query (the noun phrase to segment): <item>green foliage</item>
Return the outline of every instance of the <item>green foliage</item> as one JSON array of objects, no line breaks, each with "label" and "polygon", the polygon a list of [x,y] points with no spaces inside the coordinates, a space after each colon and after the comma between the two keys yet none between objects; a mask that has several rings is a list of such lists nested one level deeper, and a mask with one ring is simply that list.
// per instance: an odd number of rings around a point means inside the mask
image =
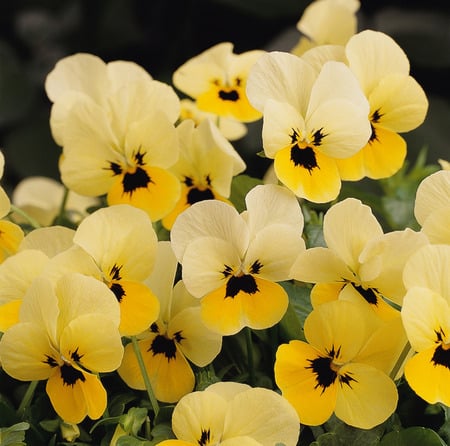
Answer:
[{"label": "green foliage", "polygon": [[21,422],[7,428],[0,428],[0,446],[17,446],[26,445],[25,441],[25,431],[29,429],[30,427],[29,423]]}]

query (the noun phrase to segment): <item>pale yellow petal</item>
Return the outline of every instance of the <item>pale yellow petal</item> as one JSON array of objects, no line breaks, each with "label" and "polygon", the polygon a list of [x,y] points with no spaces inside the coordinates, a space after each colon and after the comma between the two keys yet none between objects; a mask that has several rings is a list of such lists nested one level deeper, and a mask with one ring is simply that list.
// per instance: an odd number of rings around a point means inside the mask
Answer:
[{"label": "pale yellow petal", "polygon": [[359,265],[359,257],[363,249],[369,240],[383,233],[382,229],[372,212],[371,208],[363,203],[359,200],[352,198],[347,198],[331,207],[325,215],[323,228],[324,232],[324,237],[328,247],[334,251],[345,263],[353,272],[357,272]]},{"label": "pale yellow petal", "polygon": [[422,226],[422,231],[428,238],[431,243],[438,244],[445,244],[450,245],[450,226],[447,224],[450,220],[450,205],[449,207],[435,210],[431,214],[424,222]]},{"label": "pale yellow petal", "polygon": [[60,253],[70,248],[73,243],[74,230],[63,226],[49,226],[35,229],[27,234],[20,245],[20,250],[30,249],[39,250],[51,258]]},{"label": "pale yellow petal", "polygon": [[419,184],[416,195],[414,213],[416,218],[420,225],[423,225],[425,221],[434,210],[442,208],[450,207],[450,171],[445,170],[441,170],[428,176]]},{"label": "pale yellow petal", "polygon": [[155,259],[157,244],[157,237],[149,217],[144,211],[125,204],[107,207],[98,210],[84,219],[79,226],[74,237],[74,243],[80,246],[93,257],[104,274],[112,279],[114,274],[113,267],[119,268],[120,278],[131,280],[143,280],[150,275]]},{"label": "pale yellow petal", "polygon": [[203,322],[201,318],[201,312],[200,307],[190,307],[179,312],[170,320],[168,328],[168,336],[171,337],[181,338],[178,342],[180,349],[187,358],[196,365],[200,367],[204,367],[212,362],[221,350],[222,344],[222,336],[208,329]]}]

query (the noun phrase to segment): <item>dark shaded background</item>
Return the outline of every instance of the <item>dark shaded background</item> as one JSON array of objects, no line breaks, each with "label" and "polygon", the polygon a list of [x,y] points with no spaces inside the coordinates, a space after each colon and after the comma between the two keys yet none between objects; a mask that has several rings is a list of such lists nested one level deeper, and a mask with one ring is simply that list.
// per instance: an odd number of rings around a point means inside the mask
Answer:
[{"label": "dark shaded background", "polygon": [[[224,41],[233,41],[237,53],[257,48],[289,51],[299,37],[295,26],[309,0],[304,0],[28,0],[0,1],[0,145],[6,157],[6,170],[2,182],[3,186],[10,189],[22,178],[32,175],[44,175],[59,179],[57,161],[60,151],[51,138],[48,121],[50,105],[44,90],[44,78],[59,58],[80,51],[94,53],[107,61],[122,59],[134,61],[146,68],[156,79],[171,83],[171,73],[188,59],[215,44]],[[430,107],[427,119],[419,129],[404,135],[409,144],[409,157],[413,158],[422,146],[428,146],[428,162],[436,163],[438,157],[450,159],[450,12],[448,0],[433,1],[384,1],[363,0],[359,14],[360,29],[372,28],[386,32],[400,44],[410,58],[412,74],[424,88],[430,100]],[[249,175],[260,176],[268,163],[255,155],[261,150],[260,122],[250,126],[249,136],[234,144],[247,161]]]}]

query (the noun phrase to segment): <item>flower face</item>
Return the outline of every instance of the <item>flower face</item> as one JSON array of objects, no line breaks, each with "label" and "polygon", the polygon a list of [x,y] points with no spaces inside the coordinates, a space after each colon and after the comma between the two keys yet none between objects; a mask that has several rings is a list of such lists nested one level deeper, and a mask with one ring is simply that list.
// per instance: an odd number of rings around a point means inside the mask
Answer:
[{"label": "flower face", "polygon": [[267,389],[259,388],[252,388],[246,385],[232,382],[222,382],[211,385],[205,390],[191,393],[183,397],[174,409],[172,420],[172,428],[178,439],[162,441],[161,446],[223,445],[267,446],[280,443],[289,446],[297,445],[300,424],[296,413],[287,401],[275,392]]},{"label": "flower face", "polygon": [[404,278],[407,291],[401,312],[403,322],[408,338],[413,349],[417,353],[405,364],[405,376],[412,389],[422,398],[430,403],[441,402],[447,406],[450,402],[450,394],[448,384],[450,373],[450,358],[449,354],[450,336],[450,283],[448,271],[448,267],[450,260],[450,245],[428,245],[417,252],[408,262],[405,267]]},{"label": "flower face", "polygon": [[367,118],[369,109],[368,104],[354,76],[343,63],[333,62],[326,63],[318,74],[308,63],[291,54],[274,52],[261,57],[250,73],[247,89],[247,93],[252,104],[264,113],[263,134],[263,145],[266,156],[274,159],[275,172],[279,180],[298,196],[316,202],[327,202],[336,198],[340,190],[341,180],[336,163],[336,159],[349,157],[361,149],[370,137],[370,125]]},{"label": "flower face", "polygon": [[118,330],[119,312],[117,301],[105,285],[94,279],[77,274],[71,274],[64,277],[55,285],[45,278],[37,278],[27,292],[20,311],[20,321],[5,332],[0,342],[0,360],[5,371],[14,378],[25,381],[38,380],[47,380],[46,390],[56,412],[66,422],[79,423],[87,416],[94,419],[99,418],[106,408],[106,392],[97,376],[98,372],[109,372],[115,370],[120,364],[123,353],[121,338]]},{"label": "flower face", "polygon": [[183,279],[187,289],[196,297],[202,298],[202,318],[209,327],[224,335],[233,334],[245,326],[258,329],[270,327],[279,321],[286,311],[288,301],[284,289],[275,282],[288,279],[291,266],[295,258],[305,245],[301,235],[303,224],[303,216],[295,196],[284,187],[273,185],[256,186],[246,196],[247,211],[240,215],[231,205],[215,200],[209,200],[195,204],[181,214],[176,221],[171,232],[171,241],[175,254],[182,265]]},{"label": "flower face", "polygon": [[358,79],[370,105],[369,117],[372,130],[370,138],[366,146],[354,156],[347,159],[338,161],[339,170],[342,178],[348,180],[359,180],[365,176],[376,179],[388,177],[398,171],[403,164],[406,154],[406,142],[398,133],[406,132],[414,129],[423,122],[428,108],[428,102],[424,92],[420,86],[409,74],[409,62],[406,55],[394,40],[384,33],[367,30],[352,36],[346,46],[346,54],[350,68]]},{"label": "flower face", "polygon": [[180,213],[196,202],[209,199],[217,199],[226,201],[230,194],[231,182],[233,177],[243,171],[246,166],[242,159],[232,146],[218,130],[216,126],[209,120],[205,120],[195,127],[193,120],[181,122],[177,128],[180,144],[180,157],[177,163],[170,169],[179,179],[181,183],[181,196],[174,210],[161,221],[168,230],[172,227],[174,221]]},{"label": "flower face", "polygon": [[414,211],[415,216],[422,229],[429,239],[431,243],[438,243],[450,244],[450,230],[448,225],[448,221],[450,214],[450,170],[442,170],[428,176],[422,181],[417,190]]},{"label": "flower face", "polygon": [[[161,311],[159,319],[155,322],[144,332],[140,333],[138,343],[153,390],[157,399],[166,402],[175,402],[194,389],[195,379],[190,362],[200,367],[208,365],[220,353],[222,342],[222,337],[208,329],[204,324],[201,318],[199,300],[193,298],[186,290],[181,280],[173,287],[177,261],[168,242],[159,242],[158,260],[153,273],[146,282],[156,291],[161,303]],[[123,380],[131,387],[137,389],[145,390],[145,384],[132,345],[128,344],[125,348],[124,358],[118,371]]]},{"label": "flower face", "polygon": [[383,299],[387,299],[401,305],[405,290],[402,279],[404,265],[411,255],[428,241],[424,235],[408,229],[385,234],[369,207],[352,198],[348,198],[332,206],[325,214],[323,228],[327,248],[319,247],[309,249],[299,255],[292,272],[295,279],[316,284],[313,289],[312,298],[314,304],[338,298],[367,303],[382,318],[386,320],[399,317],[398,312]]},{"label": "flower face", "polygon": [[124,336],[135,335],[144,330],[157,319],[159,312],[159,303],[156,297],[143,281],[151,274],[155,260],[157,245],[157,238],[150,220],[145,212],[128,205],[117,205],[98,210],[84,219],[78,228],[74,236],[74,243],[83,249],[95,263],[98,270],[97,275],[112,290],[120,305],[121,315],[120,331]]},{"label": "flower face", "polygon": [[200,110],[214,114],[220,117],[233,118],[242,122],[251,122],[260,118],[261,114],[249,104],[246,93],[246,83],[250,68],[264,52],[258,50],[237,54],[233,53],[233,44],[226,42],[214,46],[188,61],[176,70],[173,76],[173,83],[180,90],[196,100],[196,104]]},{"label": "flower face", "polygon": [[[145,210],[153,220],[159,220],[172,209],[179,197],[179,181],[166,170],[178,159],[178,145],[173,124],[179,115],[179,100],[172,88],[143,74],[135,65],[117,62],[107,66],[96,61],[89,69],[94,72],[98,89],[92,91],[87,87],[86,73],[82,69],[90,58],[85,55],[75,55],[61,61],[49,75],[47,90],[50,98],[54,98],[51,119],[52,130],[56,141],[64,148],[60,161],[61,179],[67,187],[82,195],[95,196],[107,194],[108,204],[128,203]],[[59,92],[60,85],[65,85],[67,91]],[[70,67],[75,71],[68,75]]]},{"label": "flower face", "polygon": [[[304,327],[305,335],[308,343],[294,340],[278,347],[275,365],[275,379],[285,398],[295,407],[302,422],[309,425],[318,425],[324,423],[334,413],[347,424],[368,430],[387,419],[395,410],[398,398],[395,384],[386,374],[392,366],[398,352],[396,336],[401,330],[401,323],[394,326],[380,325],[372,313],[362,306],[343,301],[335,301],[318,306],[307,318]],[[391,358],[385,362],[387,357]]]}]

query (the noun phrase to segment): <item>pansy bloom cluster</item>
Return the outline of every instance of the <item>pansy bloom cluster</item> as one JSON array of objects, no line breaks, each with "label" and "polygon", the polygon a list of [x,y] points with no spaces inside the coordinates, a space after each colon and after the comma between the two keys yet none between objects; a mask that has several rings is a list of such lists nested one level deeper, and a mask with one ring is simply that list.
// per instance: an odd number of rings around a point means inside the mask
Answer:
[{"label": "pansy bloom cluster", "polygon": [[[429,106],[423,89],[411,75],[407,55],[389,35],[376,30],[357,31],[358,1],[316,0],[306,9],[299,22],[300,40],[290,52],[254,50],[236,54],[232,42],[221,42],[186,61],[173,73],[172,85],[155,79],[140,66],[130,61],[104,61],[93,54],[79,53],[61,59],[46,77],[45,88],[51,107],[49,119],[53,138],[60,147],[60,181],[41,177],[27,178],[9,195],[0,187],[0,376],[14,391],[0,399],[0,444],[49,444],[251,446],[350,444],[408,444],[412,428],[401,421],[405,398],[447,417],[450,404],[450,170],[417,162],[413,174],[408,175],[407,144],[402,135],[423,123]],[[247,124],[260,122],[260,155],[272,162],[260,179],[246,174],[248,160],[233,144],[247,133]],[[402,227],[392,225],[391,187],[401,177],[411,216]],[[346,187],[365,178],[384,187],[385,201],[370,192],[351,195]],[[423,444],[442,439],[433,429],[422,427]],[[0,151],[0,174],[6,162]]]}]

